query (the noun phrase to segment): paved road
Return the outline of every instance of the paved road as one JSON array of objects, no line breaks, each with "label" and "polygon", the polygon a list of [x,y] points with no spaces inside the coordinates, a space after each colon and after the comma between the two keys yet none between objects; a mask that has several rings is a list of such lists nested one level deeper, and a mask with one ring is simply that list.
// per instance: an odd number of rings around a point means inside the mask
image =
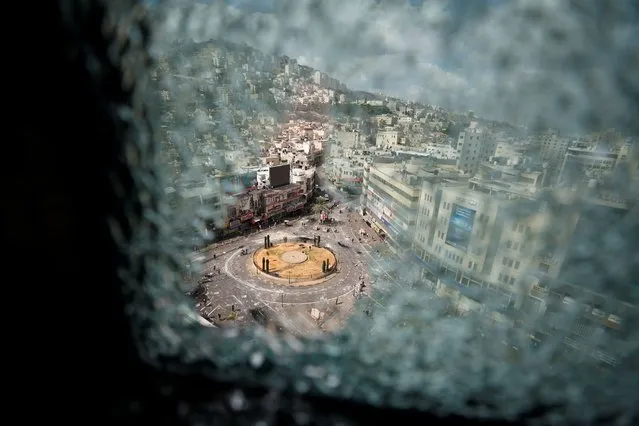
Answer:
[{"label": "paved road", "polygon": [[[381,243],[356,213],[339,212],[336,208],[333,215],[337,221],[327,226],[321,225],[318,232],[316,220],[303,227],[302,222],[306,217],[291,222],[292,226],[278,225],[246,237],[240,237],[217,244],[205,253],[195,255],[202,263],[203,273],[213,274],[210,282],[206,283],[207,301],[198,306],[201,313],[215,320],[233,315],[237,318],[233,323],[242,323],[252,322],[250,310],[258,308],[267,312],[285,328],[299,334],[310,334],[325,329],[334,329],[347,318],[361,279],[367,284],[365,297],[370,295],[370,267],[381,262],[374,256],[375,245]],[[321,245],[332,249],[338,257],[337,272],[324,282],[313,286],[297,287],[272,282],[254,269],[250,255],[241,255],[241,248],[248,248],[250,253],[262,246],[263,237],[270,233],[273,243],[285,237],[291,238],[303,236],[311,238],[315,235],[321,235]],[[310,316],[312,307],[318,309],[324,316],[318,320]],[[360,238],[359,229],[366,229],[370,236]],[[348,246],[339,246],[338,241]]]}]

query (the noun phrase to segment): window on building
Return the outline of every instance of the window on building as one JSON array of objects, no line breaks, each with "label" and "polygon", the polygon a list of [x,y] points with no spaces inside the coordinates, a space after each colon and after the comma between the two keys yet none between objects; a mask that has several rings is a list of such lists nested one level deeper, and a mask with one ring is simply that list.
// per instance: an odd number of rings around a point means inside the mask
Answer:
[{"label": "window on building", "polygon": [[544,273],[548,273],[550,270],[550,265],[542,262],[542,263],[539,264],[539,270]]},{"label": "window on building", "polygon": [[519,269],[520,265],[520,261],[516,261],[514,267],[517,271]]},{"label": "window on building", "polygon": [[510,240],[508,240],[506,244],[506,246],[509,250],[512,246],[512,241]]}]

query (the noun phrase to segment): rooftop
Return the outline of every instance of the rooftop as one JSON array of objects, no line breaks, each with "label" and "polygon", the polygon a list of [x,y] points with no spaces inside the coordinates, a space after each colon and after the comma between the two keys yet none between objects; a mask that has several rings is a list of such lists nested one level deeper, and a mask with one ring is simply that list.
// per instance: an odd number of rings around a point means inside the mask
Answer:
[{"label": "rooftop", "polygon": [[296,189],[299,188],[299,185],[295,183],[290,183],[286,185],[285,185],[275,188],[271,188],[266,191],[265,190],[265,194],[269,194],[279,192],[283,192],[288,191],[292,189]]}]

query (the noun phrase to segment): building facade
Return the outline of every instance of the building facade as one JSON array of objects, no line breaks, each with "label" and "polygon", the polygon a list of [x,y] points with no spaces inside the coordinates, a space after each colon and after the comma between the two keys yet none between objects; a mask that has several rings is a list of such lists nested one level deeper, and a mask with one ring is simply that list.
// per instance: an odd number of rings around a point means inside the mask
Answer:
[{"label": "building facade", "polygon": [[481,162],[489,160],[495,154],[497,143],[485,130],[478,128],[474,122],[469,128],[459,134],[456,148],[458,155],[457,162],[457,166],[459,170],[471,176],[476,173]]},{"label": "building facade", "polygon": [[419,201],[420,183],[421,178],[415,174],[410,172],[402,164],[388,163],[374,163],[364,172],[363,189],[361,198],[364,217],[374,230],[384,238],[388,238],[389,242],[394,249],[410,246],[410,240],[409,236],[415,224],[415,218]]}]

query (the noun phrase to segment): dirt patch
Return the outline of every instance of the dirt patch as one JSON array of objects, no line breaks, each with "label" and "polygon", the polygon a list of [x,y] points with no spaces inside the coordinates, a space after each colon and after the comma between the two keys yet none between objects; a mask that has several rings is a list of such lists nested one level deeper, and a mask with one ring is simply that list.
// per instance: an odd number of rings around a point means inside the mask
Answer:
[{"label": "dirt patch", "polygon": [[254,265],[260,269],[262,266],[262,259],[269,259],[269,273],[278,275],[282,278],[289,278],[314,280],[323,276],[322,265],[322,261],[328,261],[330,267],[336,264],[336,258],[332,252],[324,248],[315,247],[310,244],[301,244],[297,242],[291,243],[283,243],[275,245],[267,250],[263,248],[256,251],[253,256]]}]

